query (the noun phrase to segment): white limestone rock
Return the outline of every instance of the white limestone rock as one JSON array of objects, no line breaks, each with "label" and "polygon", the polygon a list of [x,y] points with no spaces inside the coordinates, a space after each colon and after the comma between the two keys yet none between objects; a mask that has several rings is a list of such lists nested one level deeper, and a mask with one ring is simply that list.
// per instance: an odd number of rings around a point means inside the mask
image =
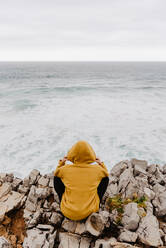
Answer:
[{"label": "white limestone rock", "polygon": [[138,214],[138,210],[137,203],[135,203],[131,202],[133,203],[128,203],[128,204],[124,206],[124,212],[122,220],[122,223],[125,229],[129,230],[133,230],[133,231],[137,229],[139,222],[140,218]]},{"label": "white limestone rock", "polygon": [[59,235],[59,239],[60,243],[58,247],[59,248],[79,248],[80,242],[80,236],[78,235],[65,232],[60,232]]},{"label": "white limestone rock", "polygon": [[92,213],[88,218],[86,221],[85,226],[86,231],[95,236],[99,236],[102,232],[104,229],[104,220],[100,214],[96,213]]},{"label": "white limestone rock", "polygon": [[22,183],[22,180],[21,179],[16,177],[15,179],[14,177],[12,184],[12,188],[13,190],[17,190],[18,186]]},{"label": "white limestone rock", "polygon": [[152,164],[148,166],[147,170],[150,175],[156,174],[155,173],[157,169],[157,165],[156,164]]},{"label": "white limestone rock", "polygon": [[118,240],[124,242],[122,241],[127,242],[131,243],[136,242],[138,235],[137,233],[129,231],[130,230],[125,230],[125,228],[122,232],[121,230],[120,236],[119,234]]},{"label": "white limestone rock", "polygon": [[67,218],[65,218],[62,223],[61,227],[65,230],[69,232],[70,232],[74,233],[76,229],[77,223],[76,221],[73,221]]},{"label": "white limestone rock", "polygon": [[153,200],[155,197],[155,193],[150,189],[146,187],[144,189],[144,194],[148,200]]},{"label": "white limestone rock", "polygon": [[12,246],[2,235],[0,238],[0,248],[12,248]]},{"label": "white limestone rock", "polygon": [[165,191],[165,187],[161,185],[158,183],[156,183],[153,187],[153,191],[158,195],[160,193],[164,192]]},{"label": "white limestone rock", "polygon": [[23,181],[23,186],[26,187],[30,187],[31,186],[30,181],[30,180],[29,176],[28,176],[24,178]]},{"label": "white limestone rock", "polygon": [[112,176],[119,177],[120,175],[120,173],[121,175],[126,168],[127,170],[127,166],[126,161],[122,161],[120,162],[113,166],[113,167],[110,172],[111,177]]},{"label": "white limestone rock", "polygon": [[146,170],[148,165],[147,161],[143,160],[139,160],[135,158],[134,158],[132,159],[131,160],[131,164],[135,167],[137,165],[141,166],[139,167],[142,168],[145,172]]},{"label": "white limestone rock", "polygon": [[27,224],[28,228],[33,227],[37,225],[39,221],[41,216],[42,216],[43,210],[41,209],[37,211],[32,215],[30,216],[32,217],[28,223],[27,221]]},{"label": "white limestone rock", "polygon": [[38,185],[42,186],[43,187],[47,187],[49,183],[49,178],[43,176],[42,175],[38,181]]},{"label": "white limestone rock", "polygon": [[30,172],[29,177],[29,184],[31,185],[36,183],[38,178],[39,178],[40,174],[40,172],[38,170],[34,169]]},{"label": "white limestone rock", "polygon": [[10,191],[11,193],[11,189],[12,189],[10,184],[8,183],[3,183],[1,187],[0,185],[0,199],[4,196],[6,196]]},{"label": "white limestone rock", "polygon": [[126,188],[133,178],[133,168],[129,167],[131,168],[128,168],[120,175],[118,188],[118,192],[123,192],[121,193],[125,192]]},{"label": "white limestone rock", "polygon": [[163,174],[166,174],[166,163],[163,167]]},{"label": "white limestone rock", "polygon": [[18,190],[19,193],[26,194],[28,193],[30,188],[23,185],[19,185]]},{"label": "white limestone rock", "polygon": [[53,210],[57,212],[60,212],[60,207],[58,203],[57,202],[53,202],[51,206],[51,210]]},{"label": "white limestone rock", "polygon": [[118,242],[115,238],[111,238],[107,240],[103,239],[100,239],[96,240],[95,245],[95,247],[93,248],[102,248],[100,247],[105,248],[140,248],[137,246],[133,245],[122,242]]},{"label": "white limestone rock", "polygon": [[4,212],[6,213],[12,210],[21,206],[22,198],[23,200],[23,195],[20,194],[20,193],[13,191],[10,192],[10,193],[4,196],[0,199],[0,215],[3,220],[2,216],[4,213]]},{"label": "white limestone rock", "polygon": [[158,216],[162,216],[166,215],[166,191],[163,192],[157,195],[155,199],[153,200],[153,204],[155,207],[156,215]]},{"label": "white limestone rock", "polygon": [[48,234],[43,232],[42,231],[35,228],[27,230],[27,237],[25,237],[23,245],[23,248],[38,248],[45,247],[49,248],[49,244],[46,238],[46,234]]},{"label": "white limestone rock", "polygon": [[117,183],[111,183],[107,189],[106,193],[107,197],[114,197],[118,192],[118,187]]},{"label": "white limestone rock", "polygon": [[[109,244],[111,243],[107,240],[102,239],[98,239],[97,241],[96,239],[95,246],[94,248],[100,248],[100,247],[104,248],[108,248],[113,247]],[[115,240],[115,245],[117,243]]]},{"label": "white limestone rock", "polygon": [[7,181],[6,180],[7,174],[5,173],[0,173],[0,178],[2,181],[3,182]]},{"label": "white limestone rock", "polygon": [[80,235],[86,232],[85,225],[85,223],[81,222],[77,222],[76,229],[75,228],[75,233],[80,234]]},{"label": "white limestone rock", "polygon": [[53,214],[52,212],[51,218],[50,216],[49,222],[54,225],[58,225],[59,226],[61,224],[63,217],[62,215],[56,212],[54,212]]},{"label": "white limestone rock", "polygon": [[91,239],[86,237],[82,237],[80,243],[79,248],[90,248]]},{"label": "white limestone rock", "polygon": [[50,194],[50,190],[47,186],[47,188],[36,188],[36,194],[37,198],[44,199],[46,199]]},{"label": "white limestone rock", "polygon": [[162,241],[160,237],[159,226],[159,225],[158,221],[156,217],[150,213],[147,213],[147,215],[141,219],[138,230],[137,231],[138,237],[141,242],[146,245],[157,247],[160,247],[158,246],[162,245]]}]

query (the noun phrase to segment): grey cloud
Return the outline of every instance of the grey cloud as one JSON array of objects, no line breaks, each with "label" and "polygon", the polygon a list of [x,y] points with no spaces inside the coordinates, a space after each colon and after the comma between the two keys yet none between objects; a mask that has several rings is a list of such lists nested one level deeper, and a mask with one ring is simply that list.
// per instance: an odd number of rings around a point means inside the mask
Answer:
[{"label": "grey cloud", "polygon": [[[155,57],[159,49],[159,59],[161,56],[161,49],[166,50],[166,32],[164,32],[166,27],[166,16],[165,14],[166,0],[105,0],[101,1],[97,0],[90,1],[86,0],[47,0],[49,1],[41,0],[6,0],[1,2],[0,11],[0,54],[6,54],[10,60],[10,55],[8,51],[16,50],[22,54],[17,56],[24,59],[24,51],[28,50],[32,52],[32,60],[34,59],[33,54],[34,49],[40,50],[45,49],[45,52],[52,49],[54,50],[69,49],[72,55],[72,50],[77,49],[81,60],[82,54],[85,56],[86,47],[100,50],[100,53],[106,49],[111,50],[120,47],[125,52],[126,47],[133,55],[133,48],[137,57],[137,50],[143,49],[144,50],[148,49],[155,50]],[[162,59],[166,58],[166,54],[163,53]],[[117,50],[117,57],[119,56]],[[52,56],[50,59],[54,59]]]}]

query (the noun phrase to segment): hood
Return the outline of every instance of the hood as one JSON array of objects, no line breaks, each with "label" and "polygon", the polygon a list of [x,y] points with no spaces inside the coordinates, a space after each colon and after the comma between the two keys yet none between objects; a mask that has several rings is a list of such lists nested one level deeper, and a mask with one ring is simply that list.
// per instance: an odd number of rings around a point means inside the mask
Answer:
[{"label": "hood", "polygon": [[93,149],[89,143],[85,141],[78,141],[77,143],[73,145],[71,149],[69,150],[67,155],[67,159],[74,163],[90,163],[95,162],[96,158],[96,155]]}]

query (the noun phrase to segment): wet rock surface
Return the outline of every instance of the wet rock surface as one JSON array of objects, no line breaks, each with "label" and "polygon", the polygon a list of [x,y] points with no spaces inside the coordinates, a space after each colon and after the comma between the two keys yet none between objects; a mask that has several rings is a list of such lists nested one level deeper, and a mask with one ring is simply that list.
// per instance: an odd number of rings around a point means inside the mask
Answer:
[{"label": "wet rock surface", "polygon": [[[85,219],[80,221],[73,221],[63,216],[60,210],[58,197],[53,188],[53,173],[42,176],[38,170],[34,170],[23,180],[16,177],[12,174],[0,173],[0,248],[14,247],[15,248],[108,248],[147,247],[166,247],[166,165],[162,167],[156,164],[149,165],[146,161],[142,160],[132,159],[131,161],[125,160],[115,165],[110,172],[109,179],[109,185],[101,203],[99,212],[93,213]],[[126,201],[123,209],[118,207],[111,210],[108,207],[107,199],[116,197],[118,195]],[[130,201],[134,194],[140,199],[146,197],[145,206],[138,201]]]}]

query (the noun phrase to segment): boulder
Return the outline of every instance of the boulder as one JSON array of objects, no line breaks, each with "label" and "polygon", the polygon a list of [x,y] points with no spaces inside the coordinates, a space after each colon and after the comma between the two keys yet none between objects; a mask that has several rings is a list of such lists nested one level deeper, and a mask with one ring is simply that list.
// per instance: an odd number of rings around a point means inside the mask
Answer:
[{"label": "boulder", "polygon": [[36,189],[38,189],[33,185],[32,184],[30,191],[28,195],[27,202],[31,202],[32,203],[37,204],[38,198],[36,193]]},{"label": "boulder", "polygon": [[80,234],[80,235],[86,232],[85,225],[85,223],[81,222],[77,222],[76,229],[75,228],[75,233]]},{"label": "boulder", "polygon": [[19,193],[26,194],[29,192],[29,187],[27,187],[23,185],[19,185],[18,190]]},{"label": "boulder", "polygon": [[127,169],[127,165],[126,161],[122,161],[120,162],[115,165],[114,166],[111,170],[110,173],[111,176],[119,177],[122,172],[123,174],[123,171]]},{"label": "boulder", "polygon": [[[100,248],[100,247],[104,248],[108,248],[113,247],[109,244],[111,243],[107,240],[102,239],[98,239],[97,241],[96,239],[95,246],[94,248]],[[115,239],[115,243],[118,243],[116,241]]]},{"label": "boulder", "polygon": [[56,235],[56,231],[54,232],[53,233],[53,229],[50,225],[50,227],[47,225],[42,225],[38,227],[40,228],[35,228],[27,230],[27,237],[25,237],[23,245],[23,248],[43,248],[52,248],[54,247],[54,243]]},{"label": "boulder", "polygon": [[50,194],[50,190],[47,186],[47,188],[36,188],[36,197],[42,199],[46,199]]},{"label": "boulder", "polygon": [[53,212],[49,220],[50,220],[50,223],[54,225],[58,225],[59,226],[61,224],[63,217],[62,215],[56,212]]},{"label": "boulder", "polygon": [[118,188],[118,192],[122,192],[121,193],[125,192],[126,188],[133,178],[133,168],[129,167],[131,168],[128,168],[120,175]]},{"label": "boulder", "polygon": [[76,229],[77,223],[76,221],[73,221],[67,218],[65,218],[62,223],[61,227],[66,231],[74,233]]},{"label": "boulder", "polygon": [[80,234],[80,235],[86,232],[85,224],[84,222],[76,221],[68,220],[70,219],[65,218],[63,222],[62,223],[61,227],[66,231],[73,233]]},{"label": "boulder", "polygon": [[138,235],[137,233],[133,232],[132,232],[128,230],[123,229],[120,234],[118,238],[118,240],[124,242],[122,241],[132,243],[136,242]]},{"label": "boulder", "polygon": [[162,170],[164,170],[160,167],[158,165],[155,173],[156,181],[162,185],[165,185],[164,174],[163,176]]},{"label": "boulder", "polygon": [[107,189],[106,193],[107,197],[114,197],[118,192],[118,187],[117,183],[111,183]]},{"label": "boulder", "polygon": [[148,166],[147,170],[150,175],[156,174],[155,173],[157,169],[157,165],[156,164],[152,164]]},{"label": "boulder", "polygon": [[133,203],[128,203],[128,204],[124,206],[124,212],[122,220],[122,223],[125,229],[129,230],[133,230],[133,231],[137,229],[139,222],[140,218],[138,214],[138,210],[137,203],[135,203],[131,202]]},{"label": "boulder", "polygon": [[163,167],[163,174],[166,174],[166,163]]},{"label": "boulder", "polygon": [[110,213],[108,211],[104,210],[99,210],[99,215],[101,216],[104,227],[109,227],[110,225]]},{"label": "boulder", "polygon": [[27,210],[34,213],[37,209],[37,204],[29,201],[26,201],[26,210]]},{"label": "boulder", "polygon": [[134,167],[134,175],[136,176],[142,174],[140,175],[145,174],[146,174],[147,166],[148,165],[147,161],[144,160],[132,159],[131,162]]},{"label": "boulder", "polygon": [[11,188],[12,189],[10,184],[8,183],[3,183],[1,187],[0,185],[0,200],[1,202],[1,198],[5,196],[10,192],[11,192]]},{"label": "boulder", "polygon": [[40,174],[40,172],[38,170],[34,169],[30,172],[29,177],[29,184],[32,185],[36,183],[38,178],[39,178]]},{"label": "boulder", "polygon": [[5,218],[6,208],[4,207],[5,206],[0,203],[0,224],[4,219]]},{"label": "boulder", "polygon": [[22,183],[22,179],[16,177],[15,179],[14,177],[12,184],[12,188],[13,190],[17,190],[18,186]]},{"label": "boulder", "polygon": [[148,200],[153,200],[155,196],[155,194],[152,190],[147,187],[145,187],[144,190],[144,194]]},{"label": "boulder", "polygon": [[60,206],[57,202],[53,202],[51,205],[51,210],[53,210],[57,212],[60,212]]},{"label": "boulder", "polygon": [[58,247],[59,248],[79,248],[80,240],[80,236],[78,235],[65,232],[60,232],[59,235],[59,239],[60,243]]},{"label": "boulder", "polygon": [[160,227],[163,231],[166,235],[166,223],[160,222]]},{"label": "boulder", "polygon": [[156,183],[153,187],[153,191],[158,195],[160,193],[164,192],[165,191],[165,187],[161,185],[158,183]]},{"label": "boulder", "polygon": [[95,243],[95,247],[93,248],[140,248],[137,246],[133,245],[122,242],[118,242],[115,238],[111,238],[107,240],[103,239],[98,239]]},{"label": "boulder", "polygon": [[88,218],[86,221],[85,226],[85,230],[91,234],[95,236],[99,236],[102,232],[104,228],[104,221],[102,217],[102,216],[97,213],[92,213]]},{"label": "boulder", "polygon": [[79,248],[89,248],[90,247],[91,239],[86,237],[82,237],[81,239]]},{"label": "boulder", "polygon": [[47,187],[49,183],[49,179],[47,177],[41,176],[39,180],[38,181],[38,185],[42,186],[43,187]]},{"label": "boulder", "polygon": [[139,160],[135,158],[131,159],[131,164],[135,167],[137,165],[138,165],[146,171],[148,165],[147,161],[143,160]]},{"label": "boulder", "polygon": [[48,244],[48,242],[46,238],[46,233],[43,233],[43,232],[39,230],[34,228],[34,229],[27,230],[27,237],[25,237],[23,245],[24,248],[29,248],[29,247],[33,248],[42,247],[49,247]]},{"label": "boulder", "polygon": [[159,226],[159,224],[156,217],[150,213],[147,213],[147,215],[141,219],[138,230],[137,231],[138,237],[139,239],[143,244],[155,247],[160,247],[158,246],[162,245],[162,241],[160,237]]},{"label": "boulder", "polygon": [[[28,228],[33,227],[37,225],[41,217],[43,212],[41,208],[40,210],[36,211],[34,214],[29,216],[29,218],[27,218],[28,222],[27,220],[27,226]],[[25,220],[27,219],[25,217],[27,216],[24,215]]]},{"label": "boulder", "polygon": [[152,201],[154,202],[152,202],[155,207],[155,211],[157,216],[162,216],[166,215],[166,191],[165,191],[163,192],[162,192],[156,195],[155,199]]},{"label": "boulder", "polygon": [[10,193],[4,196],[0,199],[0,215],[1,217],[4,213],[4,212],[6,213],[12,210],[21,206],[22,198],[23,200],[23,195],[20,194],[20,193],[13,191],[10,192]]},{"label": "boulder", "polygon": [[1,236],[0,239],[0,248],[12,248],[12,246],[5,238]]},{"label": "boulder", "polygon": [[23,181],[23,186],[26,187],[30,187],[31,186],[30,182],[30,178],[28,176],[24,178]]},{"label": "boulder", "polygon": [[7,174],[5,173],[0,173],[0,178],[2,181],[3,182],[7,181],[6,180]]}]

